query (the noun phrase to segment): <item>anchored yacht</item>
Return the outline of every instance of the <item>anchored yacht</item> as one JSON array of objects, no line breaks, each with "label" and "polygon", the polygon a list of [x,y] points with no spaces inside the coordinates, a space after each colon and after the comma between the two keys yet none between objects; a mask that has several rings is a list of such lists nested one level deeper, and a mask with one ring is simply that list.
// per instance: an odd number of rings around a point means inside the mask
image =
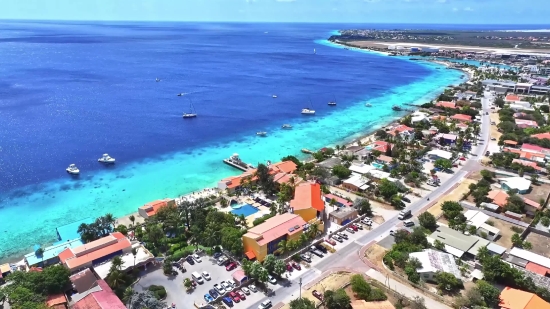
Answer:
[{"label": "anchored yacht", "polygon": [[301,114],[310,115],[311,115],[315,114],[315,110],[314,110],[307,108],[303,108],[301,112]]},{"label": "anchored yacht", "polygon": [[289,124],[283,124],[282,127],[284,129],[290,129],[293,127]]},{"label": "anchored yacht", "polygon": [[255,133],[259,136],[265,137],[267,134],[267,132],[262,131],[260,132]]},{"label": "anchored yacht", "polygon": [[80,171],[79,170],[75,164],[70,164],[70,165],[66,170],[69,174],[76,175],[78,175]]},{"label": "anchored yacht", "polygon": [[98,159],[98,162],[107,164],[111,164],[115,163],[115,158],[110,157],[106,152],[102,157]]}]

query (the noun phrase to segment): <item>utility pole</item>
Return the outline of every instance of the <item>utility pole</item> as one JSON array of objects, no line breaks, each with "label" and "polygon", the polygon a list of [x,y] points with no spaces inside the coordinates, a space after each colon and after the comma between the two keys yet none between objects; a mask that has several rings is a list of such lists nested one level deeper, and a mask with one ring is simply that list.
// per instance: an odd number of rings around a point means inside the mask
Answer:
[{"label": "utility pole", "polygon": [[300,276],[299,281],[299,288],[300,286],[299,291],[299,297],[301,301],[301,293],[302,283],[302,279]]}]

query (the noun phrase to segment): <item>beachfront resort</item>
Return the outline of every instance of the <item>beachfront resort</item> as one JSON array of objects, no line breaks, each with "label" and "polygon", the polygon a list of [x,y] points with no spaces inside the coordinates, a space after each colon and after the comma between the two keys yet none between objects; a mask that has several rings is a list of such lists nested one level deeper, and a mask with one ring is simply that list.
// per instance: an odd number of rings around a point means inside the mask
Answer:
[{"label": "beachfront resort", "polygon": [[319,306],[323,304],[328,308],[465,308],[537,309],[550,307],[550,252],[546,245],[549,239],[550,213],[547,207],[550,190],[547,164],[550,154],[549,96],[544,85],[549,77],[538,74],[544,70],[514,71],[485,67],[467,67],[471,79],[457,86],[449,87],[435,99],[420,106],[400,119],[348,144],[322,148],[302,158],[287,155],[278,162],[235,168],[235,175],[219,180],[216,187],[177,197],[164,197],[136,207],[136,212],[120,219],[108,214],[98,218],[88,218],[57,228],[58,241],[48,246],[36,246],[19,262],[0,265],[1,297],[5,308],[190,308],[304,308],[297,305]]}]

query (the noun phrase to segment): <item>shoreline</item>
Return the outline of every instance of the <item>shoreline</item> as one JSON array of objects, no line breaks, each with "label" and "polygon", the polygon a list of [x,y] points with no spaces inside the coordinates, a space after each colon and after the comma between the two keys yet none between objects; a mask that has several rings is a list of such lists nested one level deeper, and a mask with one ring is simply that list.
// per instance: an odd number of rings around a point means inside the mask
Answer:
[{"label": "shoreline", "polygon": [[[387,126],[392,123],[393,123],[416,110],[396,113],[384,122],[368,127],[365,125],[361,130],[357,130],[353,133],[339,140],[331,145],[325,145],[323,146],[346,145],[346,146],[356,144],[358,141],[365,142],[372,140],[376,131]],[[30,250],[29,251],[25,251],[20,254],[11,255],[1,260],[2,262],[15,263],[20,261]],[[422,97],[418,99],[415,104],[420,104],[427,100],[428,102],[433,96],[437,96],[441,91],[439,88],[428,92]],[[136,223],[138,218],[141,218],[134,210],[132,212],[116,216],[118,222],[124,224],[130,215],[134,215],[136,218]],[[361,51],[375,54],[389,56],[385,53],[361,49]],[[300,158],[301,154],[297,148],[295,155],[301,159],[308,157],[306,156]],[[44,246],[49,246],[57,240],[52,240],[51,242],[43,243]],[[330,42],[331,47],[335,47],[337,44]],[[135,205],[133,209],[138,210],[136,209],[142,205]],[[193,193],[185,194],[182,196],[191,196]],[[464,82],[464,79],[459,82]],[[215,183],[217,179],[212,182]],[[442,65],[440,62],[438,65]],[[406,59],[401,59],[402,60],[408,60]]]}]

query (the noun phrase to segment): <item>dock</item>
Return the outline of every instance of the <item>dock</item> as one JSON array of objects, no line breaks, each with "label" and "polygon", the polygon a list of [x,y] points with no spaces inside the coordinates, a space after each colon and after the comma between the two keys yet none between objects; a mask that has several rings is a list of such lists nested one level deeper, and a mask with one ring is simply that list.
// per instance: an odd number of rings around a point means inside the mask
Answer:
[{"label": "dock", "polygon": [[228,158],[223,160],[223,162],[233,167],[245,172],[248,171],[255,169],[255,167],[242,161],[237,153],[235,153],[230,157]]}]

